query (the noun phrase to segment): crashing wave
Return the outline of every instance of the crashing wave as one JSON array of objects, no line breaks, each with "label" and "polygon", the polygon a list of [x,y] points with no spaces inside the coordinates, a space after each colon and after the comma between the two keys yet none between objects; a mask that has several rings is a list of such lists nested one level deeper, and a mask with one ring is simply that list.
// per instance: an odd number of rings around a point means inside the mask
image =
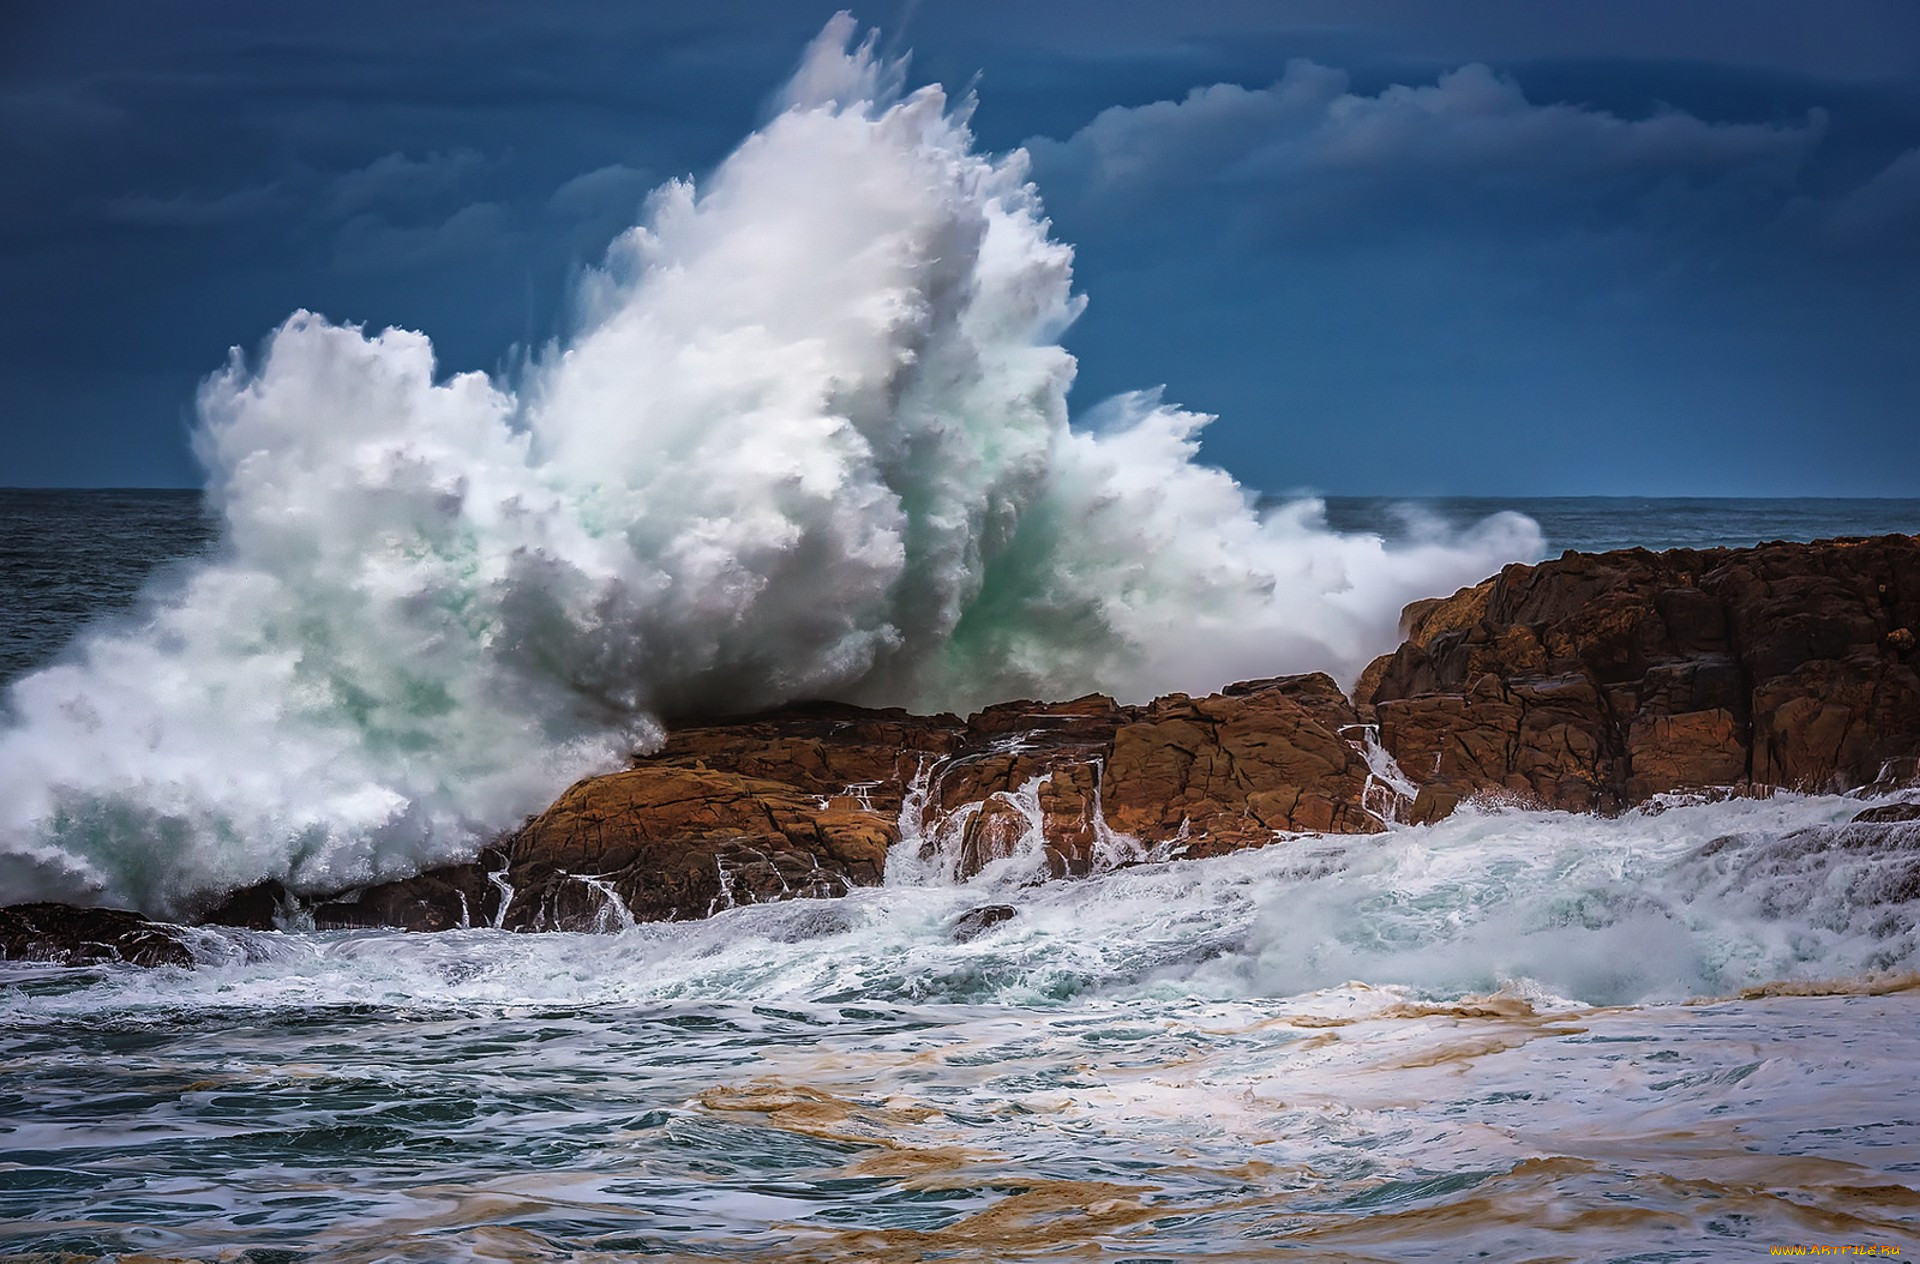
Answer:
[{"label": "crashing wave", "polygon": [[196,446],[224,524],[221,547],[126,624],[87,633],[59,664],[16,683],[0,748],[0,897],[130,902],[156,913],[260,878],[337,889],[471,853],[477,839],[543,806],[561,786],[659,741],[661,714],[737,711],[806,697],[959,709],[998,697],[1203,690],[1237,677],[1315,668],[1351,675],[1390,643],[1404,602],[1455,587],[1542,546],[1531,522],[1501,514],[1464,535],[1402,547],[1330,531],[1311,499],[1262,512],[1227,473],[1196,461],[1202,417],[1140,392],[1107,401],[1069,424],[1074,361],[1058,341],[1079,311],[1068,245],[1052,239],[1022,153],[978,153],[962,103],[933,86],[904,91],[905,64],[880,57],[843,14],[812,43],[776,114],[700,184],[668,183],[582,288],[577,328],[510,381],[472,373],[438,378],[428,337],[294,314],[251,362],[238,354],[201,388]]}]

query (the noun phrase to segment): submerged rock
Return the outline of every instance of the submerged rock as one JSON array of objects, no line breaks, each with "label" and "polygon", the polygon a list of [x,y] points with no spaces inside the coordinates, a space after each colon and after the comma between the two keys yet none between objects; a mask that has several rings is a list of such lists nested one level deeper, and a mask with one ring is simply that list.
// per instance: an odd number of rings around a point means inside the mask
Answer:
[{"label": "submerged rock", "polygon": [[283,929],[294,906],[294,900],[280,882],[269,879],[230,893],[195,919],[201,924],[264,931]]},{"label": "submerged rock", "polygon": [[1011,905],[995,904],[971,909],[961,914],[954,922],[949,931],[949,937],[955,942],[967,942],[978,937],[991,928],[1015,917],[1017,912]]},{"label": "submerged rock", "polygon": [[1883,823],[1896,823],[1920,820],[1920,802],[1898,802],[1863,810],[1852,817],[1849,823],[1860,824]]},{"label": "submerged rock", "polygon": [[1767,919],[1792,919],[1837,933],[1864,935],[1889,944],[1882,966],[1908,958],[1916,930],[1915,911],[1920,908],[1920,815],[1861,819],[1864,813],[1845,823],[1813,826],[1778,835],[1728,835],[1704,845],[1687,864],[1693,870],[1718,875],[1710,885],[1746,894],[1756,912]]},{"label": "submerged rock", "polygon": [[488,876],[508,863],[503,856],[489,848],[478,861],[439,868],[407,878],[305,898],[271,879],[232,893],[198,916],[198,923],[260,931],[389,928],[428,932],[493,923],[501,900],[501,891]]},{"label": "submerged rock", "polygon": [[182,941],[180,927],[153,922],[136,913],[123,910],[74,907],[55,903],[29,903],[0,908],[0,959],[76,966],[115,963],[147,967],[192,964],[194,959]]},{"label": "submerged rock", "polygon": [[341,893],[314,905],[306,914],[315,930],[393,927],[409,931],[428,932],[490,924],[500,901],[500,891],[489,881],[484,861],[445,867],[408,878]]}]

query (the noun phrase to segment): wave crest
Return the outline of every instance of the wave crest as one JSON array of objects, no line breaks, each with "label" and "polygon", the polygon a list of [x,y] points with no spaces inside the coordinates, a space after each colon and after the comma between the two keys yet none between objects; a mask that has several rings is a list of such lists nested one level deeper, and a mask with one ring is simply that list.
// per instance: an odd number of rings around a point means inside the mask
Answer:
[{"label": "wave crest", "polygon": [[661,714],[738,711],[806,697],[956,709],[1003,697],[1205,690],[1237,677],[1320,668],[1350,677],[1392,642],[1399,607],[1541,549],[1537,528],[1513,514],[1411,548],[1329,531],[1311,499],[1261,514],[1229,475],[1196,460],[1204,417],[1138,392],[1068,422],[1074,362],[1058,341],[1079,312],[1069,246],[1052,239],[1023,155],[976,152],[967,117],[937,86],[904,91],[904,63],[884,60],[842,15],[810,47],[779,111],[701,184],[667,184],[581,289],[579,327],[509,383],[470,373],[439,379],[426,336],[291,316],[251,365],[238,354],[201,389],[196,444],[225,525],[221,547],[125,625],[89,632],[59,664],[17,683],[0,749],[0,890],[6,897],[125,901],[165,914],[204,894],[271,877],[308,890],[375,880],[469,853],[477,839],[543,806],[562,785],[659,741]]}]

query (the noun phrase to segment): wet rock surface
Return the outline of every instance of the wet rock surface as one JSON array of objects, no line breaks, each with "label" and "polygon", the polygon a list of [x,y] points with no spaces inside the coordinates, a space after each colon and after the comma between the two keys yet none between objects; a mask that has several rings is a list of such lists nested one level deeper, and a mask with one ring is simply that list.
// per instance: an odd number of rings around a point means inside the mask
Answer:
[{"label": "wet rock surface", "polygon": [[1915,821],[1920,821],[1920,802],[1899,802],[1863,810],[1852,817],[1850,823],[1893,823]]},{"label": "wet rock surface", "polygon": [[968,942],[978,937],[994,927],[1014,918],[1018,912],[1012,905],[994,904],[968,910],[955,919],[949,931],[950,938],[956,942]]},{"label": "wet rock surface", "polygon": [[194,959],[182,941],[180,927],[153,922],[136,913],[121,910],[82,908],[50,903],[29,903],[0,908],[0,959],[64,965],[126,964],[140,966],[191,965]]},{"label": "wet rock surface", "polygon": [[326,930],[388,928],[425,932],[493,924],[502,900],[500,890],[487,875],[506,866],[504,855],[488,848],[476,862],[439,868],[411,877],[336,893],[315,901],[305,900],[271,879],[232,893],[197,917],[200,924],[264,931],[296,929]]},{"label": "wet rock surface", "polygon": [[1844,823],[1814,826],[1778,835],[1728,835],[1703,846],[1688,866],[1716,873],[1718,886],[1744,893],[1755,910],[1768,919],[1796,918],[1837,934],[1860,935],[1887,944],[1884,959],[1874,968],[1890,968],[1909,954],[1916,929],[1912,914],[1920,897],[1920,814],[1909,816],[1868,811]]},{"label": "wet rock surface", "polygon": [[881,881],[890,852],[906,832],[923,840],[918,860],[932,877],[964,879],[997,862],[1025,864],[1037,878],[1084,875],[1158,854],[1211,855],[1314,829],[1364,833],[1384,827],[1364,806],[1370,771],[1356,744],[1359,719],[1329,676],[1315,675],[1244,683],[1202,700],[1176,695],[1133,707],[1097,694],[1062,703],[1011,702],[962,719],[813,704],[734,721],[680,727],[662,750],[625,771],[582,781],[502,845],[512,897],[503,924],[512,929],[613,929],[630,921],[698,917],[741,904],[838,895]]},{"label": "wet rock surface", "polygon": [[488,880],[489,860],[496,866],[505,862],[495,854],[475,863],[440,868],[412,877],[351,891],[312,906],[305,914],[315,930],[393,927],[418,933],[492,924],[500,904],[500,891]]},{"label": "wet rock surface", "polygon": [[1709,788],[1839,790],[1871,783],[1889,763],[1920,754],[1920,689],[1910,631],[1920,620],[1920,541],[1910,535],[1698,551],[1571,554],[1533,566],[1510,566],[1492,580],[1448,598],[1408,607],[1405,643],[1364,675],[1360,701],[1379,723],[1382,744],[1421,791],[1412,819],[1437,820],[1465,797],[1488,794],[1569,810],[1616,810],[1660,795]]}]

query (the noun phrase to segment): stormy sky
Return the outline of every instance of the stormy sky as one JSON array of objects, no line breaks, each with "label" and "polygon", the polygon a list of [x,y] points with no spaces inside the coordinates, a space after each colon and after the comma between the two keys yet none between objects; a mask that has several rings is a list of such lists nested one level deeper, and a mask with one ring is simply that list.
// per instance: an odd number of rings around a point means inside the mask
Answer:
[{"label": "stormy sky", "polygon": [[[1218,415],[1205,454],[1257,489],[1381,494],[1920,495],[1920,7],[1907,0],[1504,0],[1012,3],[890,0],[854,13],[913,54],[911,80],[977,91],[976,134],[993,150],[1025,146],[1058,235],[1074,244],[1088,309],[1067,340],[1081,364],[1077,410],[1119,390],[1165,384],[1169,399]],[[512,371],[522,353],[564,331],[569,288],[661,180],[706,172],[754,125],[805,43],[841,3],[621,2],[270,5],[193,0],[20,1],[0,7],[0,411],[7,433],[0,485],[194,485],[188,434],[195,382],[302,306],[341,320],[426,330],[448,368]]]}]

